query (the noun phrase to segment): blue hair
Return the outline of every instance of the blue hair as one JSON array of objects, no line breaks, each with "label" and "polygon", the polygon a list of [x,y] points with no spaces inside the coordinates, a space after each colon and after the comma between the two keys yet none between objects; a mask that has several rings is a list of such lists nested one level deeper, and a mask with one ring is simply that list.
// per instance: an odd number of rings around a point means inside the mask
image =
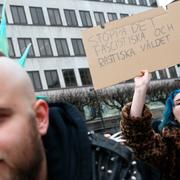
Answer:
[{"label": "blue hair", "polygon": [[163,115],[163,119],[159,125],[159,129],[161,132],[163,128],[167,126],[171,126],[175,125],[175,122],[173,112],[174,102],[174,98],[179,92],[180,94],[180,89],[179,89],[172,91],[166,101],[165,109]]}]

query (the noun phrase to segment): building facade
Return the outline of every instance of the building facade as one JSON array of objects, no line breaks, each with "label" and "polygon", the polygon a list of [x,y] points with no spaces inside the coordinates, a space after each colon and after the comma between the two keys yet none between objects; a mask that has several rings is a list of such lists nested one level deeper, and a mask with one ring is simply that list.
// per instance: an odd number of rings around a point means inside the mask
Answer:
[{"label": "building facade", "polygon": [[[32,45],[30,51],[25,69],[29,74],[33,82],[36,92],[53,91],[69,88],[86,87],[92,86],[92,83],[87,59],[82,40],[81,32],[83,29],[90,28],[97,25],[102,25],[107,22],[123,18],[127,16],[142,12],[156,7],[156,0],[58,0],[50,0],[52,1],[45,0],[41,1],[33,0],[29,1],[25,0],[7,0],[6,13],[7,23],[7,32],[10,51],[9,56],[16,60],[20,57],[29,43]],[[175,78],[180,76],[177,66],[153,73],[153,78],[156,79]],[[0,0],[1,6],[1,10],[3,1]]]}]

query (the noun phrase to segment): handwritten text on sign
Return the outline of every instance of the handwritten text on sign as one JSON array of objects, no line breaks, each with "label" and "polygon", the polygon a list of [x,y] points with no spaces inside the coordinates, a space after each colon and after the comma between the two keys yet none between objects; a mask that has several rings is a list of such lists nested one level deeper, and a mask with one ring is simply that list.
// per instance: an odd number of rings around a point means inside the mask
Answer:
[{"label": "handwritten text on sign", "polygon": [[171,36],[174,32],[174,28],[173,24],[166,24],[159,26],[155,26],[153,22],[153,19],[148,19],[150,20],[143,21],[133,24],[118,28],[103,31],[102,33],[99,33],[90,37],[89,40],[90,45],[91,43],[91,47],[96,55],[98,62],[99,66],[102,68],[108,65],[108,64],[117,63],[124,60],[128,59],[142,52],[148,51],[149,49],[156,48],[163,45],[167,44],[170,40]]}]

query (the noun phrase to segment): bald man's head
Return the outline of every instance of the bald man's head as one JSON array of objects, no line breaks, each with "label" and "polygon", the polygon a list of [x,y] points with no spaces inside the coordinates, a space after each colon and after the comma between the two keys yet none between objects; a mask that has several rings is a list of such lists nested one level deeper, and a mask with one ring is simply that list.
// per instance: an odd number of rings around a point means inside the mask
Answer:
[{"label": "bald man's head", "polygon": [[0,94],[3,92],[16,93],[17,96],[21,96],[19,97],[20,99],[24,98],[28,100],[32,103],[35,101],[35,95],[33,86],[30,78],[24,69],[18,64],[11,59],[10,59],[6,57],[0,57],[0,84],[1,82],[0,90]]},{"label": "bald man's head", "polygon": [[8,58],[4,57],[0,57],[0,160],[3,168],[0,168],[0,179],[7,179],[12,180],[17,179],[21,180],[28,179],[43,179],[47,176],[45,151],[41,137],[47,133],[48,126],[49,122],[48,113],[48,106],[46,102],[42,100],[36,100],[34,91],[32,83],[28,75],[21,66],[17,64],[12,60]]}]

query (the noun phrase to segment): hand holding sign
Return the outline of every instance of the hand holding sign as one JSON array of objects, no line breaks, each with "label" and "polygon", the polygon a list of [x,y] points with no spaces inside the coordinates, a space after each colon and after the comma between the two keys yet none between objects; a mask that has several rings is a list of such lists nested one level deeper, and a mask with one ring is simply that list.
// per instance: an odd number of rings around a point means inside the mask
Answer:
[{"label": "hand holding sign", "polygon": [[180,1],[170,4],[167,11],[162,8],[158,8],[120,20],[105,24],[105,28],[96,27],[83,31],[83,40],[89,64],[94,86],[95,89],[98,89],[110,86],[137,76],[142,69],[147,69],[150,71],[154,71],[175,65],[180,62],[180,24],[176,17],[180,17]]}]

